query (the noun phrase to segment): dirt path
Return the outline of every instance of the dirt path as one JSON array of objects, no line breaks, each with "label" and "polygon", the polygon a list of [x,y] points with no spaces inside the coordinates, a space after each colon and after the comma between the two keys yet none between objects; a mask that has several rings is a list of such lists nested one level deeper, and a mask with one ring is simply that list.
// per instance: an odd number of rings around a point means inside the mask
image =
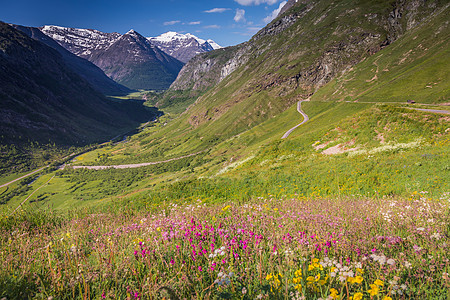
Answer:
[{"label": "dirt path", "polygon": [[446,114],[450,114],[450,111],[448,110],[443,110],[429,109],[413,108],[409,108],[407,109],[412,109],[414,110],[427,112],[436,113]]},{"label": "dirt path", "polygon": [[29,195],[26,199],[22,201],[19,205],[10,215],[11,217],[25,202],[26,204],[26,200],[27,202],[31,196],[32,196],[39,190],[43,187],[47,185],[55,176],[54,174],[47,182],[40,186]]},{"label": "dirt path", "polygon": [[30,176],[41,171],[46,168],[50,166],[51,165],[48,165],[41,168],[27,174],[20,177],[9,182],[2,185],[0,185],[0,188],[5,187],[13,183]]},{"label": "dirt path", "polygon": [[118,169],[137,168],[152,165],[160,164],[178,160],[189,157],[194,156],[207,151],[208,150],[204,150],[198,152],[183,156],[166,160],[162,161],[133,164],[118,165],[100,166],[71,166],[71,168],[76,169],[81,169],[100,170],[107,169],[111,168]]},{"label": "dirt path", "polygon": [[284,139],[288,137],[294,130],[305,123],[309,120],[309,117],[302,111],[301,107],[301,103],[307,100],[299,100],[297,104],[297,111],[302,115],[304,119],[301,123],[290,129],[282,136],[282,139]]}]

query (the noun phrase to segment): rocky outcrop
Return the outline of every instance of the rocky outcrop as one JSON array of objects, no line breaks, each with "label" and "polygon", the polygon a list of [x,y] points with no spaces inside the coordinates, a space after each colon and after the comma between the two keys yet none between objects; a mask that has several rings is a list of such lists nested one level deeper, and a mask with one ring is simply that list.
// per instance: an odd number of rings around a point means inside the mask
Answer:
[{"label": "rocky outcrop", "polygon": [[[291,0],[285,5],[277,18],[257,33],[251,40],[257,40],[262,38],[266,36],[273,36],[279,34],[291,26],[300,18],[307,14],[315,5],[309,1],[305,1],[299,2]],[[285,9],[287,5],[289,9],[294,6],[299,6],[298,10],[291,13],[284,13],[289,10]]]},{"label": "rocky outcrop", "polygon": [[184,90],[188,89],[197,90],[207,90],[208,88],[217,84],[234,71],[248,61],[250,51],[249,44],[245,43],[237,46],[219,49],[211,52],[198,55],[189,61],[181,70],[175,82],[171,85],[171,89],[176,90]]}]

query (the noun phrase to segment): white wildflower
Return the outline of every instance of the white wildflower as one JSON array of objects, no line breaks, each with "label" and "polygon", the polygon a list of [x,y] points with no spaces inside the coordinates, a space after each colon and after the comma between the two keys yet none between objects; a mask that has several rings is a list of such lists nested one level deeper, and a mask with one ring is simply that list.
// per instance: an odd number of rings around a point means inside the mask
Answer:
[{"label": "white wildflower", "polygon": [[391,258],[392,259],[388,259],[386,263],[389,265],[394,265],[395,264],[395,260]]}]

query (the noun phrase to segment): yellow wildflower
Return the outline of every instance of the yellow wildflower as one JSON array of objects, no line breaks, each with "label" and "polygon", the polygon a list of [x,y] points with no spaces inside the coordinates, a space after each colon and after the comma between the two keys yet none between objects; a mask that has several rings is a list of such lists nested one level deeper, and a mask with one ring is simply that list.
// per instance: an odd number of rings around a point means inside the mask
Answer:
[{"label": "yellow wildflower", "polygon": [[301,291],[302,289],[302,285],[301,284],[297,284],[295,287],[296,290]]},{"label": "yellow wildflower", "polygon": [[269,280],[273,278],[273,274],[271,273],[266,276],[266,280]]},{"label": "yellow wildflower", "polygon": [[232,207],[229,205],[228,205],[224,207],[223,206],[222,211],[225,211],[229,209],[230,208]]},{"label": "yellow wildflower", "polygon": [[323,269],[322,265],[317,263],[313,263],[313,267],[318,269],[323,270]]},{"label": "yellow wildflower", "polygon": [[354,296],[349,298],[352,300],[362,300],[363,298],[363,293],[359,292],[358,292],[353,295]]},{"label": "yellow wildflower", "polygon": [[379,289],[378,285],[374,284],[370,284],[371,290],[370,288],[367,292],[371,295],[369,296],[374,296],[378,295],[379,291]]},{"label": "yellow wildflower", "polygon": [[378,286],[383,286],[384,284],[384,282],[378,279],[373,283]]},{"label": "yellow wildflower", "polygon": [[361,284],[363,281],[364,280],[363,277],[358,275],[358,277],[357,275],[354,279],[354,283],[356,283]]},{"label": "yellow wildflower", "polygon": [[356,271],[361,274],[364,274],[364,270],[360,268],[357,268]]},{"label": "yellow wildflower", "polygon": [[389,296],[385,296],[384,295],[383,300],[394,300]]},{"label": "yellow wildflower", "polygon": [[339,299],[339,295],[338,291],[334,288],[331,288],[330,290],[330,294],[329,298],[330,297],[333,299]]},{"label": "yellow wildflower", "polygon": [[295,277],[297,278],[293,278],[293,283],[297,284],[300,283],[301,283],[301,278],[299,277]]},{"label": "yellow wildflower", "polygon": [[301,277],[302,276],[302,272],[300,268],[299,270],[295,271],[294,275],[296,276],[294,277]]},{"label": "yellow wildflower", "polygon": [[313,271],[314,270],[314,266],[310,264],[308,267],[308,271]]}]

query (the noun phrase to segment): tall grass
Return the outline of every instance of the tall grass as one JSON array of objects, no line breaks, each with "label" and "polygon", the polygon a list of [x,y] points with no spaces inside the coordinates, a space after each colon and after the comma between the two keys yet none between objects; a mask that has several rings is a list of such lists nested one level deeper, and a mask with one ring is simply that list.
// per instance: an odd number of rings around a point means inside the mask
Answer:
[{"label": "tall grass", "polygon": [[448,252],[450,225],[448,199],[441,201],[431,201],[418,194],[410,200],[388,198],[384,199],[346,198],[282,199],[259,198],[245,204],[207,205],[199,201],[183,205],[172,204],[162,205],[154,212],[78,214],[63,222],[50,222],[45,229],[35,226],[23,226],[18,222],[8,222],[12,226],[2,228],[0,232],[1,265],[0,272],[0,296],[10,299],[36,298],[75,299],[208,299],[216,298],[235,299],[392,299],[446,299],[450,285]]}]

